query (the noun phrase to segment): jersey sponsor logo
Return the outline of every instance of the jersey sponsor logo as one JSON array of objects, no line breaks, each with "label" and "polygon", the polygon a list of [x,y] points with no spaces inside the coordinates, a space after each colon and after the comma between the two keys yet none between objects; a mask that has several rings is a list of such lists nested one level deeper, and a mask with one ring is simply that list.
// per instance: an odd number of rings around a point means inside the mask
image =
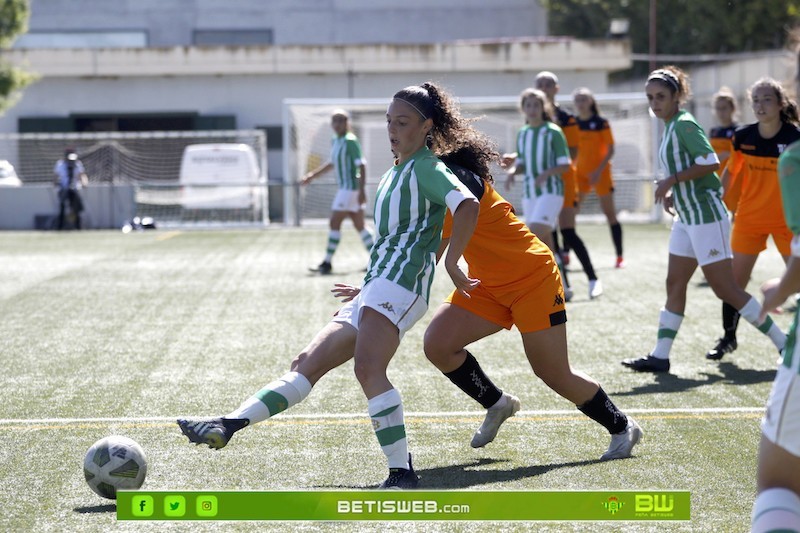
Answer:
[{"label": "jersey sponsor logo", "polygon": [[378,306],[383,308],[389,312],[393,314],[395,314],[395,312],[391,303],[389,302],[384,302],[380,304],[378,304]]},{"label": "jersey sponsor logo", "polygon": [[752,145],[741,144],[740,147],[743,150],[755,150],[756,148],[756,146]]}]

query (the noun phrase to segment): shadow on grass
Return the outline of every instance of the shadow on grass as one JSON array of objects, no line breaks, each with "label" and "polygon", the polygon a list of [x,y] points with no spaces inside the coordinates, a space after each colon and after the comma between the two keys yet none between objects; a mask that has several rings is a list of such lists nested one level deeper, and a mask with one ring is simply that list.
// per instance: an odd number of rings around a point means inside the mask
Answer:
[{"label": "shadow on grass", "polygon": [[108,504],[104,505],[100,505],[85,507],[77,507],[73,509],[75,512],[83,514],[90,514],[103,513],[116,512],[117,508],[116,504]]},{"label": "shadow on grass", "polygon": [[[415,469],[420,478],[420,490],[458,489],[493,483],[500,483],[519,480],[542,475],[554,470],[563,468],[580,467],[603,462],[598,459],[541,465],[535,465],[519,467],[508,469],[480,469],[480,467],[509,462],[507,459],[480,458],[470,462],[433,468]],[[377,489],[376,485],[369,486],[323,485],[314,488],[327,489]]]},{"label": "shadow on grass", "polygon": [[638,386],[628,391],[615,391],[612,396],[628,396],[655,393],[678,393],[704,386],[712,385],[718,383],[723,383],[739,385],[750,385],[773,381],[777,370],[758,370],[738,367],[734,362],[721,362],[717,367],[720,373],[701,372],[699,376],[705,376],[705,379],[697,379],[685,378],[669,373],[653,373],[654,382]]}]

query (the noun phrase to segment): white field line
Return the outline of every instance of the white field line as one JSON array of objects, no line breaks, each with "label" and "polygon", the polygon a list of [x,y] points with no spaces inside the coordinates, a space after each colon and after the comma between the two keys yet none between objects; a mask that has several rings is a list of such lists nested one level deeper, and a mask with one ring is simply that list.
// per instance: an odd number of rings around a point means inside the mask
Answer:
[{"label": "white field line", "polygon": [[[124,423],[173,422],[184,415],[166,417],[115,417],[93,418],[50,418],[28,419],[0,419],[0,425],[21,424],[64,424],[87,423]],[[765,407],[720,407],[718,408],[671,408],[649,409],[626,409],[624,413],[654,416],[663,415],[687,415],[692,416],[722,414],[759,414],[764,412]],[[368,419],[367,411],[358,413],[288,414],[279,414],[273,420],[313,420],[336,419]],[[452,412],[405,412],[405,418],[479,418],[484,416],[484,411],[454,411]],[[569,410],[521,410],[515,415],[519,417],[532,416],[536,417],[581,415],[577,409]]]}]

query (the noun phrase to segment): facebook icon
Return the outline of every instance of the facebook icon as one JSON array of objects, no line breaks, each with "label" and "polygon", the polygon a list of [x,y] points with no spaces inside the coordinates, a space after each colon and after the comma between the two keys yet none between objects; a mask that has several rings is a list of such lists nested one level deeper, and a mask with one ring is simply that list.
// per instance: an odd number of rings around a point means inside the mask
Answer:
[{"label": "facebook icon", "polygon": [[148,517],[153,515],[154,511],[154,500],[152,496],[144,495],[136,495],[132,500],[131,512],[134,517]]}]

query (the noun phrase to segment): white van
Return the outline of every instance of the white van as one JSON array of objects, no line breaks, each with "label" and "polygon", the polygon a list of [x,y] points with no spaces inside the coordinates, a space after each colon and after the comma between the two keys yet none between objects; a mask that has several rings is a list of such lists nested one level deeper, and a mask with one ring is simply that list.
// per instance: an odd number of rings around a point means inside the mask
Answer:
[{"label": "white van", "polygon": [[185,209],[238,209],[257,208],[260,204],[260,192],[263,187],[258,187],[261,174],[257,158],[253,148],[245,144],[231,143],[189,145],[184,149],[180,171],[179,181],[182,186],[181,203]]}]

